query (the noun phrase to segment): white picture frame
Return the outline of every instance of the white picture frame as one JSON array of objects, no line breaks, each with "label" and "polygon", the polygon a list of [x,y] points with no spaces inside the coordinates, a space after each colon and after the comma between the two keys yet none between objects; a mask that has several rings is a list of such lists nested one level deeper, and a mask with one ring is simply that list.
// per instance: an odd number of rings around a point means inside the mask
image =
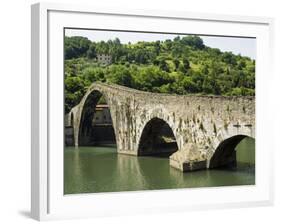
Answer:
[{"label": "white picture frame", "polygon": [[[270,109],[266,93],[270,90],[272,72],[273,26],[274,21],[270,18],[224,15],[205,14],[201,13],[156,11],[116,9],[102,9],[86,6],[39,3],[32,6],[32,133],[31,206],[31,213],[33,218],[39,220],[107,216],[157,212],[180,211],[211,208],[240,207],[271,205],[273,201],[273,153],[269,134],[271,125]],[[256,88],[256,182],[256,186],[242,186],[168,190],[129,192],[70,195],[63,194],[63,101],[63,34],[63,27],[99,28],[127,30],[139,30],[154,31],[154,30],[179,32],[184,32],[200,34],[246,36],[253,36],[257,37]],[[181,29],[189,25],[189,31]]]}]

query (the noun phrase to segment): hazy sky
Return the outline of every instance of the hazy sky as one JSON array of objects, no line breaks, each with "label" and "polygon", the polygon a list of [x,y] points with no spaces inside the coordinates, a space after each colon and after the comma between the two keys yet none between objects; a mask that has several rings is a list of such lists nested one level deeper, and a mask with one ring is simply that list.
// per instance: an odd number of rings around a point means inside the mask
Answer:
[{"label": "hazy sky", "polygon": [[[120,39],[121,43],[129,43],[127,42],[135,43],[139,41],[151,41],[171,39],[172,40],[177,36],[185,36],[187,35],[167,34],[144,33],[138,32],[127,32],[105,31],[93,30],[65,29],[65,36],[82,36],[87,38],[92,41],[99,41],[103,40],[106,41],[110,39],[114,39],[117,37]],[[256,59],[256,39],[254,38],[227,37],[208,36],[200,36],[203,40],[205,45],[214,48],[218,48],[222,51],[230,51],[236,54],[240,54],[243,56],[247,56],[253,59]]]}]

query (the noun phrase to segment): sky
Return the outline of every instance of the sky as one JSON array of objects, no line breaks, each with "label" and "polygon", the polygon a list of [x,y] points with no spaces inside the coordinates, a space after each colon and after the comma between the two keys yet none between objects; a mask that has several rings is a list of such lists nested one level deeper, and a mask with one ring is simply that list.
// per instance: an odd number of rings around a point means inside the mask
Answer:
[{"label": "sky", "polygon": [[[187,35],[170,34],[166,34],[135,32],[106,31],[96,30],[71,29],[70,29],[65,29],[65,36],[80,36],[87,37],[89,40],[98,42],[103,40],[104,41],[118,37],[123,44],[128,42],[135,43],[139,41],[154,41],[159,40],[174,39],[177,35],[182,37]],[[224,52],[229,51],[235,54],[240,54],[243,56],[247,56],[252,59],[256,59],[256,38],[237,37],[215,36],[199,36],[202,38],[205,45],[213,48],[217,48]]]}]

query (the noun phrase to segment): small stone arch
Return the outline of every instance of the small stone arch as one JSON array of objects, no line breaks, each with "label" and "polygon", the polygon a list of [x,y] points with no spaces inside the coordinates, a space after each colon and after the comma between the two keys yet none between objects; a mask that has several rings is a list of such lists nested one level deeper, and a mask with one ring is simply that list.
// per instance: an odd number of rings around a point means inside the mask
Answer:
[{"label": "small stone arch", "polygon": [[236,166],[237,161],[236,160],[236,151],[235,149],[238,144],[245,138],[249,137],[254,139],[254,137],[248,135],[242,134],[236,134],[238,135],[233,135],[226,138],[222,141],[220,143],[215,149],[215,150],[209,161],[209,169],[213,168],[229,166]]},{"label": "small stone arch", "polygon": [[[112,122],[114,133],[116,133],[115,124],[113,117],[112,107],[107,91],[98,85],[100,84],[95,83],[91,85],[79,104],[74,123],[74,134],[75,146],[79,146],[80,145],[84,143],[82,142],[87,142],[87,132],[89,129],[92,122],[92,120],[94,113],[94,109],[96,106],[100,98],[103,96],[108,105],[110,113],[112,120]],[[115,136],[115,141],[117,141],[116,134]]]},{"label": "small stone arch", "polygon": [[[137,146],[138,155],[153,155],[164,154],[168,157],[179,149],[175,133],[173,129],[169,123],[162,118],[157,117],[155,116],[147,121],[142,129],[140,137]],[[164,143],[164,140],[169,142]]]}]

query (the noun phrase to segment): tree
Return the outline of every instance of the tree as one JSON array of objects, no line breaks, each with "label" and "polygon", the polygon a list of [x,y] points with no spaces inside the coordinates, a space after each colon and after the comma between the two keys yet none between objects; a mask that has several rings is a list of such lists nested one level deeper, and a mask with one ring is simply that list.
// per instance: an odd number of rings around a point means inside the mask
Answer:
[{"label": "tree", "polygon": [[164,48],[169,51],[171,50],[173,43],[170,39],[168,39],[164,41]]},{"label": "tree", "polygon": [[75,36],[73,37],[65,37],[65,59],[77,58],[79,57],[86,56],[86,52],[87,52],[91,43],[91,41],[84,37]]},{"label": "tree", "polygon": [[96,44],[96,53],[99,54],[109,54],[109,44],[104,41],[102,41]]},{"label": "tree", "polygon": [[179,69],[182,73],[187,74],[187,73],[190,68],[190,64],[187,58],[183,58],[182,64],[179,66]]},{"label": "tree", "polygon": [[183,65],[186,72],[190,69],[190,64],[188,59],[187,58],[183,58]]},{"label": "tree", "polygon": [[92,43],[91,43],[87,52],[87,57],[91,59],[92,58],[96,58],[97,54],[96,51],[96,43],[94,42]]},{"label": "tree", "polygon": [[190,36],[186,36],[181,39],[181,43],[185,45],[187,45],[193,47],[193,48],[202,50],[205,46],[202,39],[198,36],[194,35],[188,35]]},{"label": "tree", "polygon": [[70,109],[79,103],[85,93],[85,84],[83,80],[79,77],[68,77],[68,75],[65,79],[65,111],[66,113],[70,111]]},{"label": "tree", "polygon": [[178,58],[182,56],[184,50],[180,43],[178,42],[174,42],[173,45],[172,50],[171,52],[173,57],[178,57]]},{"label": "tree", "polygon": [[175,42],[180,41],[180,36],[176,36],[178,37],[175,37],[173,41]]},{"label": "tree", "polygon": [[178,59],[179,58],[175,58],[174,60],[173,58],[173,62],[175,66],[175,71],[178,70],[180,62]]},{"label": "tree", "polygon": [[164,71],[169,72],[169,67],[165,60],[163,59],[162,58],[159,62],[159,68],[163,70]]},{"label": "tree", "polygon": [[117,84],[129,87],[133,87],[133,79],[131,75],[130,71],[126,66],[120,65],[113,65],[115,66],[111,66],[107,71],[107,80],[108,82]]},{"label": "tree", "polygon": [[161,41],[156,41],[154,45],[155,50],[157,57],[159,55],[161,47],[160,42]]},{"label": "tree", "polygon": [[243,70],[241,69],[245,68],[246,64],[244,60],[240,60],[238,64],[238,69]]},{"label": "tree", "polygon": [[171,83],[171,79],[168,73],[162,70],[158,67],[154,66],[149,66],[147,67],[143,67],[136,70],[134,76],[135,87],[140,90],[148,91],[152,91],[154,87],[160,87],[169,83]]},{"label": "tree", "polygon": [[236,60],[235,55],[230,52],[226,52],[222,54],[222,61],[228,64],[235,66],[237,64]]},{"label": "tree", "polygon": [[198,89],[195,83],[193,82],[191,77],[184,77],[184,79],[182,81],[182,85],[187,93],[195,93],[199,90]]},{"label": "tree", "polygon": [[105,80],[105,73],[104,69],[103,69],[100,67],[89,67],[85,69],[84,69],[82,73],[82,75],[88,82],[89,80],[89,84],[93,83],[91,82],[99,81],[104,82]]},{"label": "tree", "polygon": [[208,94],[214,94],[213,87],[211,79],[210,79],[207,75],[204,79],[203,83],[202,88],[203,93]]}]

